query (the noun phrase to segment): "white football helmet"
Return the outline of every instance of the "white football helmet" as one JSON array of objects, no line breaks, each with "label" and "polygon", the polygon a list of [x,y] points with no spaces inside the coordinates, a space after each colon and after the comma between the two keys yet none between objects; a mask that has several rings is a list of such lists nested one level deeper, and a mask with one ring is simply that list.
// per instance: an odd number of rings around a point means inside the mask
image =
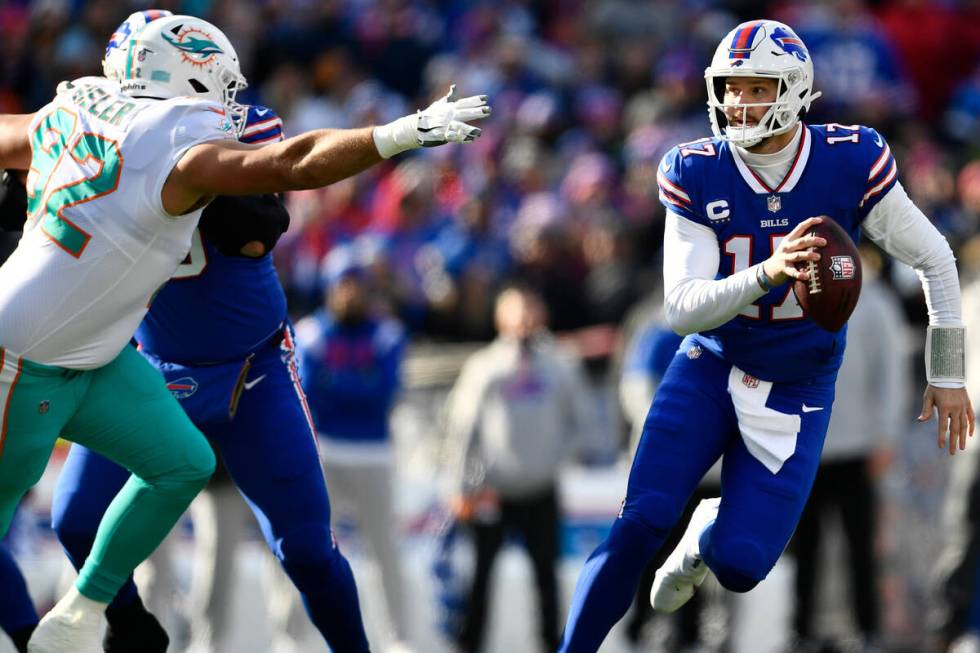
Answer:
[{"label": "white football helmet", "polygon": [[118,82],[122,81],[125,69],[127,48],[130,39],[143,29],[150,22],[157,19],[172,16],[172,11],[151,9],[133,13],[116,28],[107,45],[104,58],[102,63],[104,76]]},{"label": "white football helmet", "polygon": [[[741,24],[724,37],[716,50],[710,65],[705,71],[709,119],[715,136],[743,147],[752,147],[767,137],[787,132],[797,124],[809,109],[812,101],[820,96],[821,92],[813,92],[813,63],[806,46],[793,30],[785,24],[769,20],[756,20]],[[739,103],[739,107],[765,106],[770,108],[756,126],[746,126],[747,112],[743,112],[742,124],[730,124],[724,112],[725,79],[731,77],[757,77],[777,80],[777,93],[775,103]]]},{"label": "white football helmet", "polygon": [[224,105],[239,132],[244,128],[246,108],[236,101],[237,92],[247,87],[247,83],[240,71],[238,57],[230,41],[216,26],[199,18],[182,15],[169,15],[164,17],[151,18],[138,30],[130,34],[124,44],[108,48],[104,66],[105,75],[120,82],[123,92],[129,95],[165,99],[182,96],[199,97]]}]

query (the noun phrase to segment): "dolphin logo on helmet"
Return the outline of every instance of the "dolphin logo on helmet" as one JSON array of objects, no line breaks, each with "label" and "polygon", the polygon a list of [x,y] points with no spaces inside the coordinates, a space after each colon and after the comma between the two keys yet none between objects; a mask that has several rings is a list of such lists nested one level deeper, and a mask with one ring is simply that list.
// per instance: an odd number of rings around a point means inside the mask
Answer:
[{"label": "dolphin logo on helmet", "polygon": [[189,54],[196,55],[202,58],[206,58],[216,54],[222,54],[224,51],[216,44],[212,41],[206,38],[200,38],[193,36],[180,36],[180,40],[176,40],[164,33],[163,38],[184,53]]}]

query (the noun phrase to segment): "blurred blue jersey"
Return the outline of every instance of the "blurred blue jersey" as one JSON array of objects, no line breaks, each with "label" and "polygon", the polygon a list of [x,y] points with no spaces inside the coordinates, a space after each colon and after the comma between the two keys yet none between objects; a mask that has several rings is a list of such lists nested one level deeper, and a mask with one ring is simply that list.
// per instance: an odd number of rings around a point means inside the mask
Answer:
[{"label": "blurred blue jersey", "polygon": [[[718,238],[720,261],[717,280],[769,259],[780,240],[800,222],[812,216],[831,216],[858,242],[860,225],[871,209],[897,182],[897,167],[886,142],[875,130],[864,126],[825,125],[804,126],[797,153],[785,180],[772,189],[748,167],[731,144],[714,137],[678,145],[666,154],[657,173],[661,200],[669,211],[713,230]],[[806,379],[834,372],[841,365],[847,328],[837,333],[827,332],[805,318],[788,282],[770,291],[726,324],[695,336],[701,345],[750,374],[771,381],[792,381]]]},{"label": "blurred blue jersey", "polygon": [[[280,329],[286,317],[286,299],[275,270],[271,254],[256,258],[224,255],[198,231],[194,232],[191,251],[171,279],[154,299],[150,310],[135,335],[144,350],[165,361],[196,364],[220,362],[243,358]],[[283,136],[281,119],[271,110],[257,105],[248,108],[247,122],[241,142],[262,143],[281,140]]]},{"label": "blurred blue jersey", "polygon": [[193,246],[189,258],[159,293],[136,333],[136,338],[144,350],[164,360],[185,363],[211,363],[243,358],[280,328],[286,317],[286,300],[270,254],[255,259],[225,256],[202,238],[199,230],[194,232]]},{"label": "blurred blue jersey", "polygon": [[302,382],[317,429],[327,438],[354,443],[375,443],[389,440],[388,418],[399,386],[399,371],[406,343],[404,328],[396,321],[368,319],[348,326],[336,321],[330,313],[322,309],[297,324],[297,341]]}]

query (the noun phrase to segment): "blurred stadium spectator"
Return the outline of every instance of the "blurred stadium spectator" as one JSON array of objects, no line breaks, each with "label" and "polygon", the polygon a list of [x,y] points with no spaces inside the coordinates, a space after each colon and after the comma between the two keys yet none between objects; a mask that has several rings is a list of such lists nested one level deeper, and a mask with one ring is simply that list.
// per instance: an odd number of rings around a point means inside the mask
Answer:
[{"label": "blurred stadium spectator", "polygon": [[[970,455],[957,462],[951,473],[946,496],[944,515],[944,547],[936,565],[936,601],[931,617],[935,635],[934,653],[975,653],[980,650],[980,456],[973,450]],[[969,327],[980,328],[980,236],[974,236],[964,248],[963,265],[972,280],[963,290],[963,317]],[[968,351],[967,386],[973,399],[980,399],[980,348],[974,347]]]},{"label": "blurred stadium spectator", "polygon": [[410,603],[406,603],[398,537],[399,530],[394,508],[395,460],[388,419],[400,385],[400,371],[405,343],[404,328],[395,320],[376,315],[362,251],[352,245],[335,248],[324,261],[323,274],[328,288],[323,307],[296,325],[302,383],[320,439],[320,454],[335,515],[352,516],[380,567],[392,643],[386,651],[408,653]]},{"label": "blurred stadium spectator", "polygon": [[847,546],[846,576],[850,590],[851,605],[863,652],[881,651],[878,557],[875,551],[879,506],[877,487],[895,456],[896,441],[902,435],[911,399],[909,381],[911,373],[906,336],[907,327],[895,294],[880,280],[881,256],[872,246],[862,246],[864,277],[860,299],[848,325],[848,347],[838,375],[835,404],[814,485],[791,544],[797,562],[793,616],[794,638],[786,650],[795,653],[817,652],[821,646],[815,627],[817,598],[824,574],[821,552],[831,513],[839,514]]},{"label": "blurred stadium spectator", "polygon": [[492,566],[508,535],[521,535],[532,562],[539,600],[539,650],[554,651],[558,647],[560,611],[556,567],[558,561],[560,511],[557,482],[559,467],[590,434],[593,423],[589,409],[589,397],[581,371],[559,351],[545,328],[546,316],[540,295],[527,287],[511,286],[504,289],[496,301],[497,339],[467,360],[452,391],[447,408],[447,441],[456,454],[452,505],[458,520],[469,524],[475,541],[476,562],[464,620],[458,643],[461,652],[476,653],[483,648]]}]

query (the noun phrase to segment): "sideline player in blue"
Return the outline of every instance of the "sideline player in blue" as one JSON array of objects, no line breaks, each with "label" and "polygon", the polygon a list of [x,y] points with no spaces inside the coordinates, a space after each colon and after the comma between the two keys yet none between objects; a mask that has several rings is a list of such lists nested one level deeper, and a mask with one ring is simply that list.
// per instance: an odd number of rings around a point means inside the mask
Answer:
[{"label": "sideline player in blue", "polygon": [[665,314],[672,329],[687,336],[669,367],[651,407],[631,471],[624,505],[608,537],[587,560],[576,587],[560,652],[593,653],[627,609],[643,568],[679,517],[694,487],[718,458],[723,457],[721,498],[700,502],[681,541],[657,572],[650,599],[657,610],[674,612],[690,598],[710,569],[726,589],[745,593],[766,577],[785,547],[799,519],[816,472],[832,406],[836,374],[842,359],[846,330],[831,334],[805,319],[788,282],[809,277],[794,264],[818,258],[823,239],[804,235],[824,215],[836,220],[856,241],[861,229],[890,254],[914,267],[922,278],[929,314],[926,366],[927,382],[920,422],[939,410],[938,446],[963,449],[974,428],[974,413],[964,387],[964,330],[955,260],[945,239],[909,199],[897,179],[896,164],[881,134],[864,126],[806,125],[801,122],[813,99],[813,65],[804,43],[788,26],[761,19],[740,25],[723,39],[705,73],[713,137],[679,145],[666,154],[658,172],[661,200],[668,209],[664,245]]},{"label": "sideline player in blue", "polygon": [[[348,563],[337,549],[330,527],[330,510],[310,414],[299,382],[292,329],[286,319],[286,301],[269,253],[288,224],[288,214],[277,196],[266,196],[218,197],[205,210],[187,258],[157,297],[136,334],[142,354],[164,374],[168,385],[192,420],[208,437],[257,518],[266,541],[301,594],[311,620],[335,651],[368,651],[355,583]],[[87,557],[103,513],[130,473],[84,447],[73,447],[60,477],[52,505],[53,526],[74,566],[79,567]],[[110,652],[162,653],[167,647],[167,636],[141,603],[131,577],[106,612],[110,627],[103,645]],[[282,140],[282,122],[270,109],[249,106],[240,140],[248,144]],[[171,14],[163,10],[134,13],[112,36],[103,65],[108,78],[119,78],[119,47],[148,22]]]}]

